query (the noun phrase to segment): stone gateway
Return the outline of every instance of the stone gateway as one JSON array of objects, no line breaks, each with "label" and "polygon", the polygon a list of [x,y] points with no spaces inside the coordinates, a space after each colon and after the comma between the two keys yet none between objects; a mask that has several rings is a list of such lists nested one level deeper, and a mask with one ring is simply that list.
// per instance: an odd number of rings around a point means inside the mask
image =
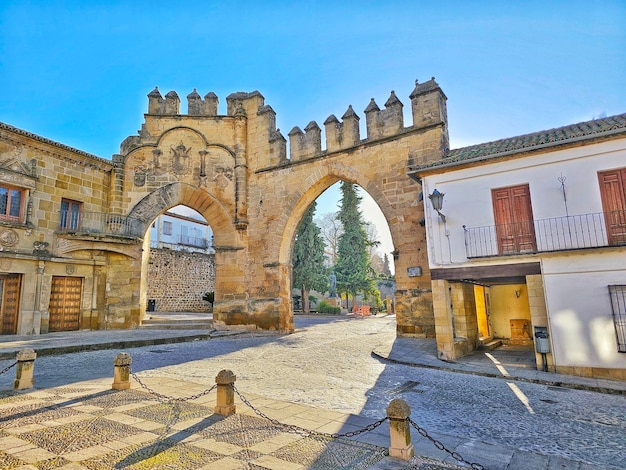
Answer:
[{"label": "stone gateway", "polygon": [[[406,174],[412,166],[440,159],[449,148],[445,95],[433,79],[416,86],[410,96],[413,124],[404,126],[402,103],[393,91],[381,110],[373,98],[364,110],[367,136],[360,137],[358,113],[350,106],[340,120],[332,115],[323,122],[326,148],[322,148],[322,129],[313,121],[304,128],[294,127],[286,139],[276,125],[276,114],[259,92],[233,93],[226,98],[226,115],[218,115],[218,98],[213,92],[201,97],[195,90],[187,96],[187,114],[181,114],[179,96],[172,90],[163,97],[156,87],[148,96],[148,111],[139,133],[125,139],[111,162],[1,123],[0,127],[0,188],[12,200],[0,221],[2,230],[0,260],[2,282],[6,292],[15,292],[2,316],[3,333],[34,334],[66,329],[130,328],[140,325],[146,310],[150,226],[156,217],[174,206],[183,204],[201,213],[213,228],[215,253],[214,319],[216,327],[273,330],[288,333],[294,330],[291,300],[291,255],[297,226],[309,205],[329,187],[340,180],[358,184],[374,198],[388,222],[395,250],[396,282],[395,302],[399,335],[435,335],[420,185]],[[409,268],[421,267],[421,276],[409,275]]]}]

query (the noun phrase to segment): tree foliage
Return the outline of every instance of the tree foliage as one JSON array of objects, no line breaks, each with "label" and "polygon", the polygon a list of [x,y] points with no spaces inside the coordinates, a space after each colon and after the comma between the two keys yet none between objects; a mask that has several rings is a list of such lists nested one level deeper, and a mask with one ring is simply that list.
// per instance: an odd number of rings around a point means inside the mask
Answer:
[{"label": "tree foliage", "polygon": [[303,309],[306,313],[310,311],[309,302],[309,290],[315,290],[319,292],[324,292],[328,290],[328,272],[324,265],[324,252],[325,246],[320,234],[320,228],[313,222],[313,218],[316,207],[316,202],[313,202],[304,215],[298,227],[293,252],[293,283],[294,287],[301,289],[303,305]]},{"label": "tree foliage", "polygon": [[342,195],[340,202],[340,210],[337,217],[343,226],[343,234],[339,237],[338,248],[338,256],[335,271],[337,278],[337,289],[340,293],[353,295],[353,305],[358,293],[368,294],[374,290],[373,271],[369,260],[368,249],[371,244],[365,228],[366,224],[359,209],[360,198],[357,193],[355,185],[351,183],[342,182],[340,188]]},{"label": "tree foliage", "polygon": [[330,262],[331,266],[336,264],[338,249],[339,238],[343,232],[343,226],[336,216],[339,215],[335,212],[333,213],[323,213],[320,217],[315,219],[315,223],[320,227],[321,235],[330,254]]}]

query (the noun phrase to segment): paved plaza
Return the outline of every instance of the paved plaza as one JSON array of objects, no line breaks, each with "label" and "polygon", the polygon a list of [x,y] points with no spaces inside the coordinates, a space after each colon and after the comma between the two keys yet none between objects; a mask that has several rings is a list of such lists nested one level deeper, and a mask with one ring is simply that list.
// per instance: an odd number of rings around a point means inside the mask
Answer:
[{"label": "paved plaza", "polygon": [[[272,469],[321,468],[426,469],[468,467],[448,453],[487,469],[626,468],[626,388],[622,382],[593,381],[531,370],[523,353],[495,349],[490,358],[481,354],[453,364],[437,361],[433,351],[434,341],[396,338],[393,316],[364,318],[342,317],[296,317],[296,333],[285,336],[262,334],[221,334],[198,331],[77,332],[37,337],[0,337],[0,370],[10,365],[15,351],[29,346],[40,352],[35,367],[35,388],[20,393],[11,390],[14,373],[0,374],[0,468],[49,469],[161,468]],[[402,398],[411,406],[411,419],[432,441],[411,429],[417,457],[408,463],[388,457],[389,425],[385,420],[385,409],[393,398]],[[216,398],[215,377],[222,368],[235,372],[237,414],[226,418],[212,413]],[[112,391],[113,359],[122,349],[132,356],[132,389],[125,391]],[[77,347],[81,344],[91,351],[62,354],[65,348]],[[432,440],[449,451],[437,449]],[[115,348],[116,341],[129,347]]]}]

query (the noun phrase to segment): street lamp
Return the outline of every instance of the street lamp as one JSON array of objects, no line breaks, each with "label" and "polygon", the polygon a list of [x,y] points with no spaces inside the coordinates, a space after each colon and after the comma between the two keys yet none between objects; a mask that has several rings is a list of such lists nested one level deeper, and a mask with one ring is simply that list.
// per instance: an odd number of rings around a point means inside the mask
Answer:
[{"label": "street lamp", "polygon": [[427,197],[430,199],[432,207],[438,214],[443,222],[445,223],[446,219],[445,215],[441,213],[441,211],[443,204],[443,198],[445,194],[440,192],[436,189]]}]

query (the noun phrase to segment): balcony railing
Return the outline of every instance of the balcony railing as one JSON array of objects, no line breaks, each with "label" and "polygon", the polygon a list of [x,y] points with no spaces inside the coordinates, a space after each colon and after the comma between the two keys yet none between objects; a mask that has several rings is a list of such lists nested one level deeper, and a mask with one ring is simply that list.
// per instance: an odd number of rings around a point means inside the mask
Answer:
[{"label": "balcony railing", "polygon": [[547,252],[626,245],[626,210],[587,214],[553,218],[499,225],[476,227],[464,227],[466,252],[468,258]]},{"label": "balcony railing", "polygon": [[209,247],[208,239],[204,238],[187,236],[188,235],[180,235],[180,244],[186,246],[197,248],[205,249]]},{"label": "balcony railing", "polygon": [[207,250],[212,246],[208,239],[204,238],[190,237],[181,235],[176,239],[169,241],[157,240],[151,239],[150,244],[150,248],[166,248],[174,250],[180,250],[190,248],[195,248],[201,250]]},{"label": "balcony railing", "polygon": [[71,233],[77,233],[133,237],[143,237],[143,225],[141,220],[117,214],[112,214],[96,212],[87,212],[61,211],[60,216],[60,220],[59,231]]}]

